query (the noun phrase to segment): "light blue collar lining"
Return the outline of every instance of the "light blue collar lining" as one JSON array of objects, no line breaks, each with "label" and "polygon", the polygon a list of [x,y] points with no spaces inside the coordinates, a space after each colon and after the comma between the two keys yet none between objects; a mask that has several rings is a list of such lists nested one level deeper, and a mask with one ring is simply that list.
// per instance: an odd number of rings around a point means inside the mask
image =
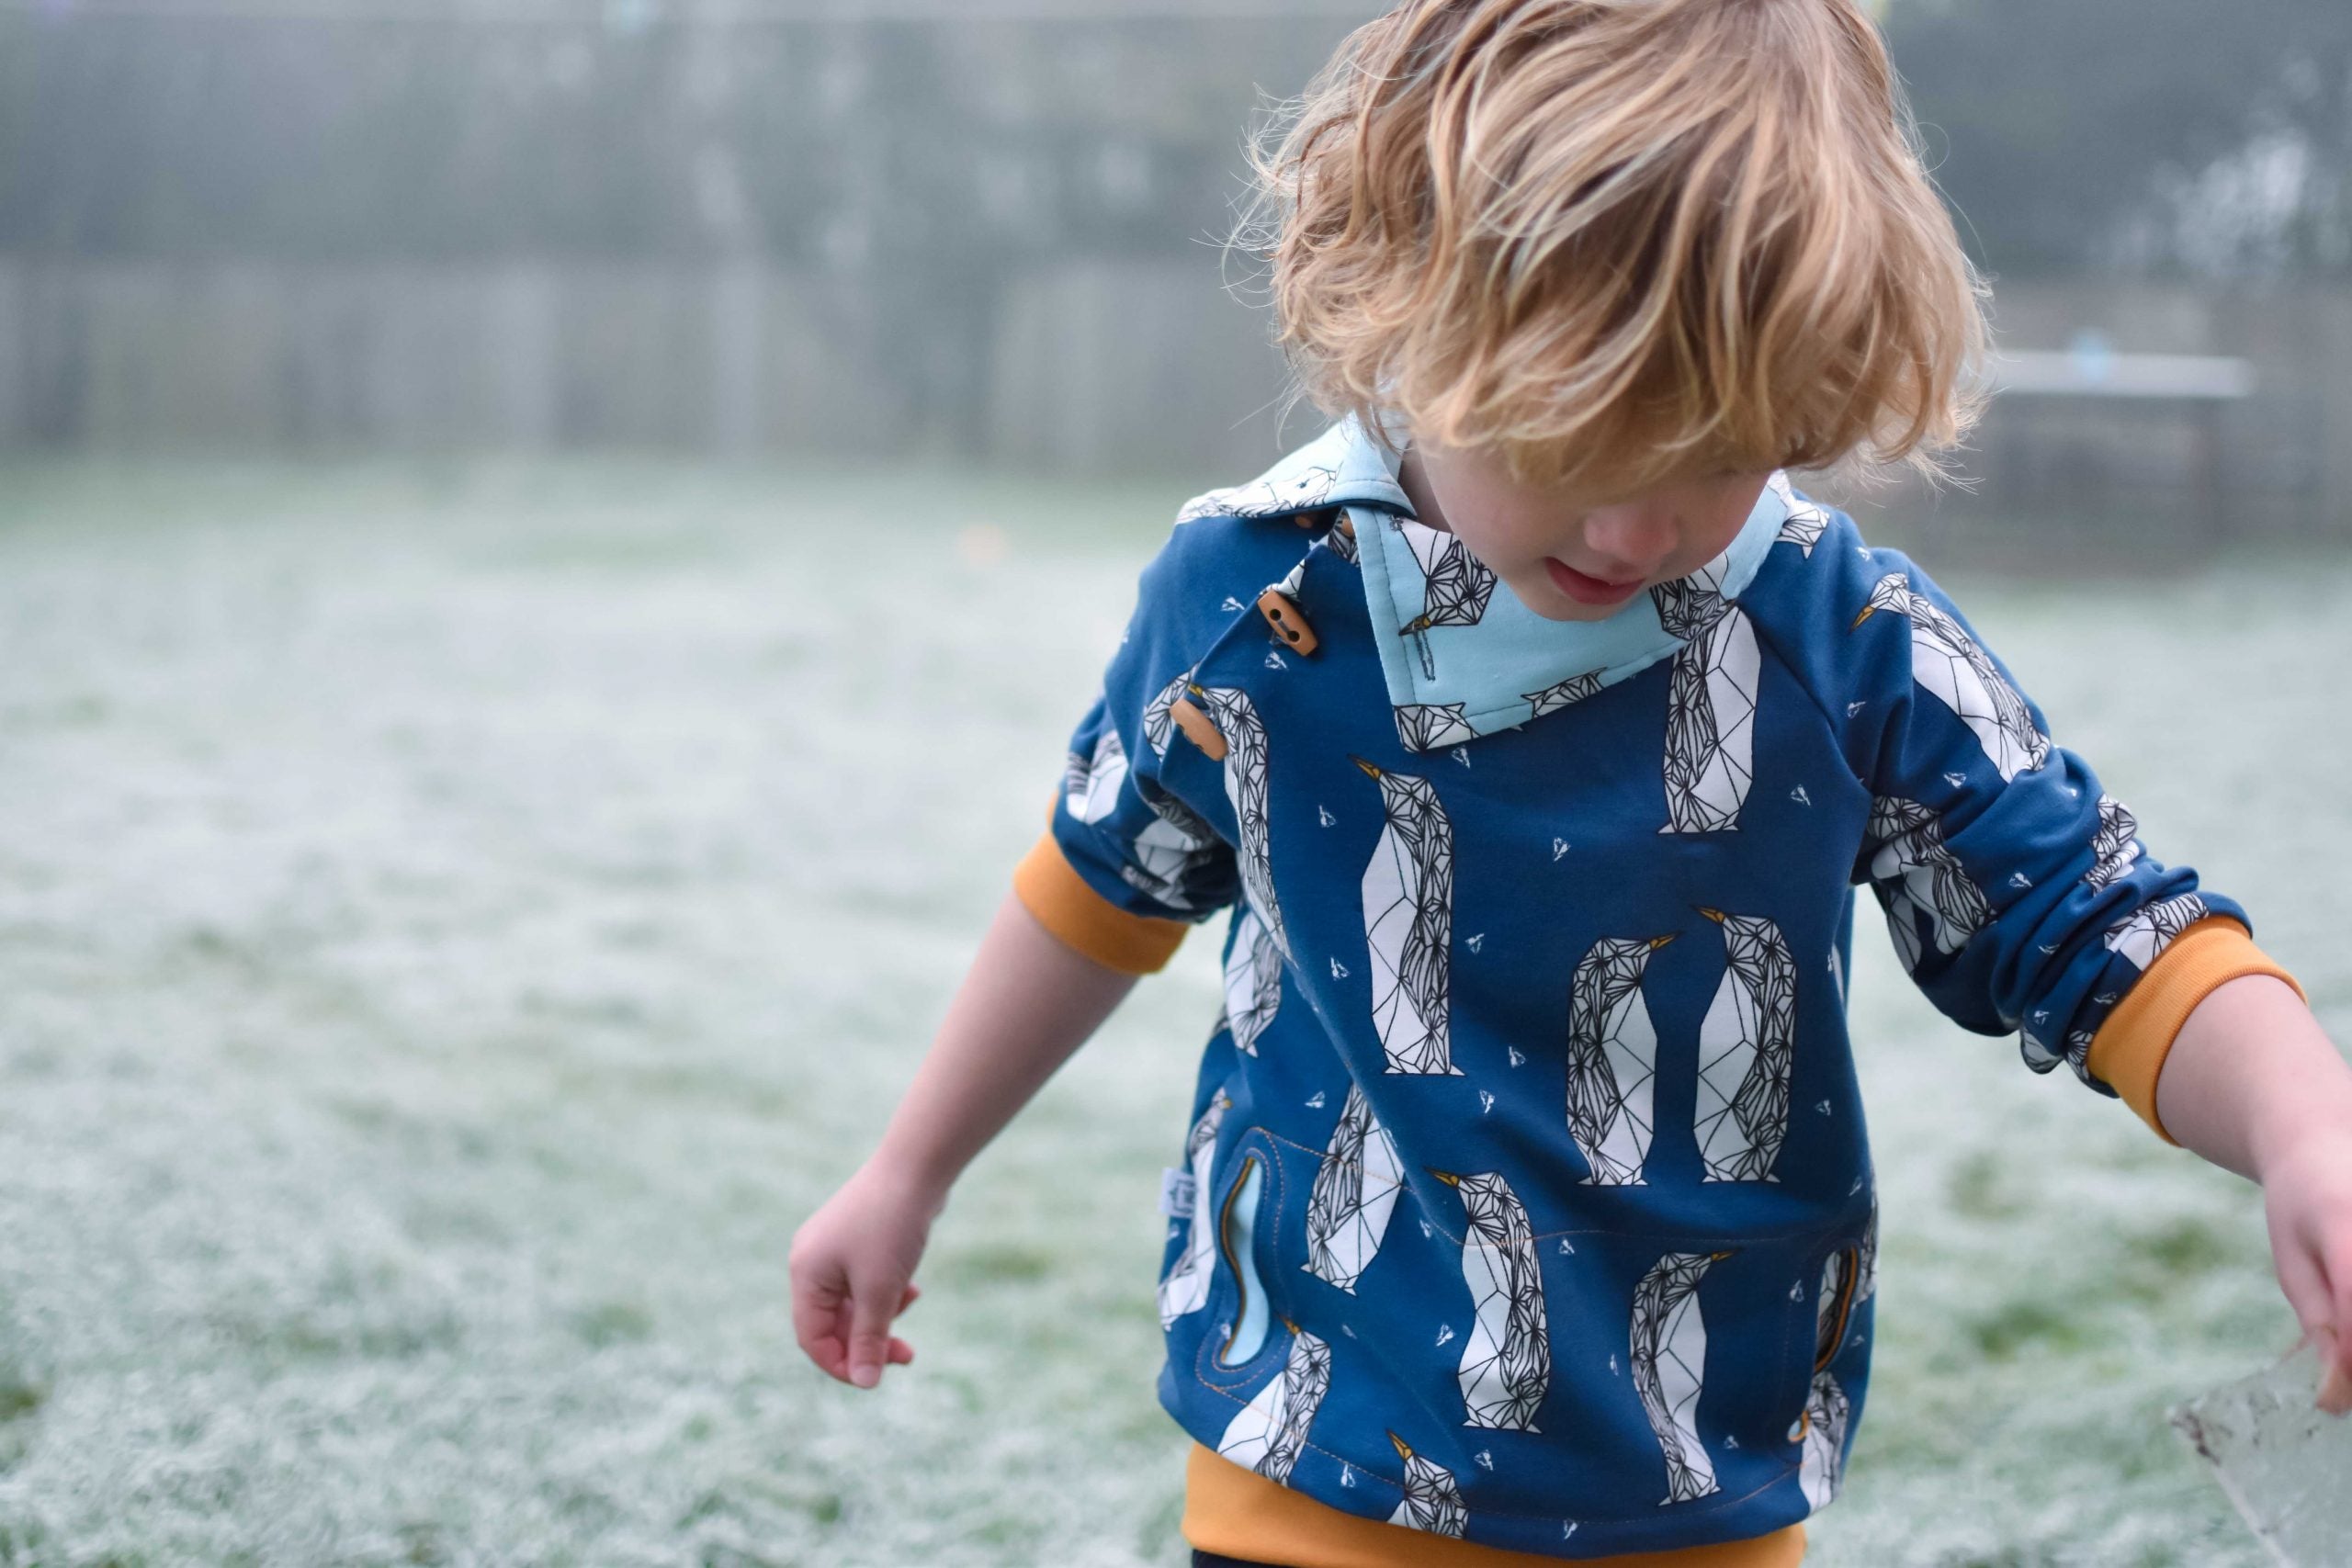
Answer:
[{"label": "light blue collar lining", "polygon": [[[1595,622],[1556,621],[1536,615],[1463,548],[1457,539],[1411,519],[1408,502],[1402,514],[1351,507],[1366,602],[1390,700],[1408,744],[1423,750],[1508,729],[1633,675],[1679,650],[1683,640],[1663,626],[1653,594],[1643,592],[1609,618]],[[1749,584],[1790,513],[1781,485],[1767,485],[1733,543],[1689,581],[1734,601]],[[1324,459],[1361,483],[1364,464],[1377,462],[1393,488],[1396,460],[1351,421],[1343,421],[1315,446],[1345,436],[1347,450]]]}]

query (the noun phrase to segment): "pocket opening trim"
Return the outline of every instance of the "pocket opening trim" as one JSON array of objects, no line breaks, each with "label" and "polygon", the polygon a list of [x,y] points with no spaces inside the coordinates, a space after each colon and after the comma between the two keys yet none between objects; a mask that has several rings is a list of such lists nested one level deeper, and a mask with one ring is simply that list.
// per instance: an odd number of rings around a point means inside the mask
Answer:
[{"label": "pocket opening trim", "polygon": [[1271,1314],[1265,1287],[1258,1273],[1254,1255],[1255,1216],[1263,1185],[1265,1161],[1258,1152],[1242,1155],[1238,1173],[1220,1208],[1217,1228],[1218,1247],[1237,1291],[1233,1320],[1225,1343],[1215,1356],[1215,1365],[1227,1370],[1249,1362],[1265,1342]]},{"label": "pocket opening trim", "polygon": [[1816,1374],[1826,1370],[1841,1348],[1855,1303],[1855,1292],[1859,1280],[1860,1248],[1850,1245],[1831,1255],[1839,1263],[1835,1274],[1837,1297],[1833,1312],[1823,1315],[1819,1304],[1815,1310],[1820,1318],[1812,1371]]}]

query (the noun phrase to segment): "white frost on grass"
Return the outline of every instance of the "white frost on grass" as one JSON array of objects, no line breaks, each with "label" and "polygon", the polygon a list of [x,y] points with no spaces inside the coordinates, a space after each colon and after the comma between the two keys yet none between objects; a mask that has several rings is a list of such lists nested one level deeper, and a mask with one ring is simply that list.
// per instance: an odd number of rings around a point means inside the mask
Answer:
[{"label": "white frost on grass", "polygon": [[[870,1395],[823,1380],[791,1344],[783,1259],[792,1228],[867,1151],[1048,798],[1168,507],[1159,494],[843,475],[803,486],[605,464],[468,471],[431,487],[394,470],[19,468],[0,478],[0,1562],[933,1564],[1178,1564],[1182,1437],[1155,1405],[1158,1169],[1181,1153],[1193,1067],[1220,998],[1214,942],[1197,937],[985,1156],[939,1222],[907,1332],[920,1356]],[[2256,1363],[2292,1332],[2266,1264],[2257,1193],[2158,1144],[2128,1112],[1937,1019],[1862,923],[1854,1007],[1884,1195],[1879,1362],[1845,1496],[1815,1527],[1810,1568],[1993,1560],[2254,1564],[2257,1553],[2162,1425],[2166,1404]],[[2339,563],[2097,597],[1964,595],[1972,616],[2113,792],[2133,801],[2153,854],[2199,863],[2321,998],[2346,995],[2345,885],[2314,874],[2310,846],[2345,836],[2346,740],[2309,722],[2352,654],[2352,575]],[[953,542],[974,525],[1003,530],[1005,558],[967,561]]]}]

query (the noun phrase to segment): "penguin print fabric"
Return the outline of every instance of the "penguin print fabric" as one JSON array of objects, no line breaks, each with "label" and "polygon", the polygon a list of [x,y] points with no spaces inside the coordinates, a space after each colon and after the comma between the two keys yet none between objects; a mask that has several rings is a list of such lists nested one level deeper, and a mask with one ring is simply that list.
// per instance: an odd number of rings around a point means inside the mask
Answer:
[{"label": "penguin print fabric", "polygon": [[2064,1063],[2097,1091],[2087,1044],[2138,978],[2189,924],[2242,911],[2158,858],[1926,574],[1776,475],[1723,557],[1597,624],[1536,618],[1454,539],[1414,520],[1387,449],[1347,420],[1260,479],[1193,502],[1140,581],[1137,607],[1055,789],[1052,845],[1112,917],[1195,922],[1227,910],[1223,1009],[1168,1155],[1182,1172],[1159,1283],[1163,1404],[1199,1442],[1322,1504],[1366,1518],[1566,1560],[1764,1536],[1833,1501],[1865,1405],[1875,1301],[1876,1200],[1843,998],[1857,885],[1871,887],[1905,968],[1941,1010],[1973,1032],[2012,1035],[2035,1072]]}]

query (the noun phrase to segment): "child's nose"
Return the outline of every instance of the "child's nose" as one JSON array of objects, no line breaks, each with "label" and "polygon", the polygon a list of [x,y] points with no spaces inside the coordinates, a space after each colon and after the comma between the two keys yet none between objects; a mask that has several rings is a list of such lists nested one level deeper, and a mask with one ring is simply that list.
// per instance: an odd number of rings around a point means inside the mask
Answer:
[{"label": "child's nose", "polygon": [[1611,574],[1617,581],[1651,574],[1672,555],[1679,542],[1679,524],[1672,506],[1660,502],[1638,501],[1596,510],[1587,514],[1584,530],[1587,547],[1620,569]]}]

